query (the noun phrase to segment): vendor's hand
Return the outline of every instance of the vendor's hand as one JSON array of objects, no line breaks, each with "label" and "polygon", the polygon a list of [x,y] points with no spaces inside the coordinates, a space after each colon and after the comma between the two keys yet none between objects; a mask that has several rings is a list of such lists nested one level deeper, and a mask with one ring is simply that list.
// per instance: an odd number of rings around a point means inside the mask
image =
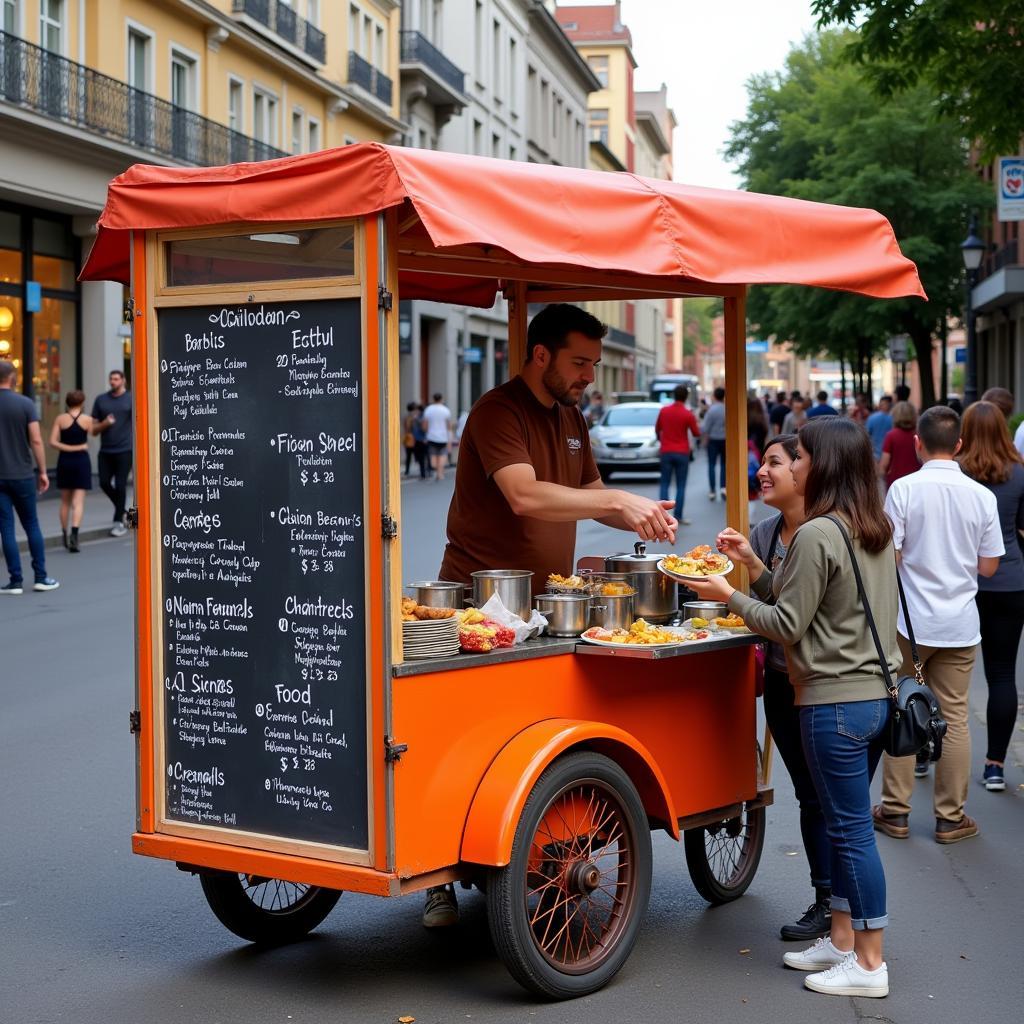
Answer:
[{"label": "vendor's hand", "polygon": [[756,558],[748,539],[735,529],[727,527],[719,533],[716,539],[716,546],[719,552],[727,556],[732,561],[750,568],[754,565]]},{"label": "vendor's hand", "polygon": [[702,600],[718,601],[726,603],[735,591],[727,579],[719,575],[713,575],[699,578],[687,579],[686,586],[695,591]]},{"label": "vendor's hand", "polygon": [[673,501],[656,501],[625,491],[621,491],[621,517],[628,529],[635,531],[640,539],[646,541],[665,541],[673,544],[676,538],[677,520],[667,511],[675,506]]}]

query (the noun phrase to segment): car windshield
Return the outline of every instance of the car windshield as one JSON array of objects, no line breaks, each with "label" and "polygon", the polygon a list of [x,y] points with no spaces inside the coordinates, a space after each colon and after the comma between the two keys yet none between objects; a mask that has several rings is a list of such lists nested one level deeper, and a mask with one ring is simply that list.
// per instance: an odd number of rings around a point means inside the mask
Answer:
[{"label": "car windshield", "polygon": [[656,407],[638,406],[623,406],[610,409],[605,416],[602,425],[606,427],[639,426],[654,426],[660,410]]}]

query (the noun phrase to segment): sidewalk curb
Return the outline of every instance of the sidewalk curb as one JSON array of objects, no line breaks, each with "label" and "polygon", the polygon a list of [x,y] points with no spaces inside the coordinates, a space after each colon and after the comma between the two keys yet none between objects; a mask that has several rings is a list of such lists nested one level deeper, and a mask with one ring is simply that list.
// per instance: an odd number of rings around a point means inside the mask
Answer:
[{"label": "sidewalk curb", "polygon": [[[96,527],[80,530],[79,539],[82,543],[108,537],[112,524],[102,527]],[[44,536],[44,545],[47,550],[63,547],[63,539],[61,534]],[[26,554],[30,551],[27,539],[20,538],[18,544],[19,553]]]}]

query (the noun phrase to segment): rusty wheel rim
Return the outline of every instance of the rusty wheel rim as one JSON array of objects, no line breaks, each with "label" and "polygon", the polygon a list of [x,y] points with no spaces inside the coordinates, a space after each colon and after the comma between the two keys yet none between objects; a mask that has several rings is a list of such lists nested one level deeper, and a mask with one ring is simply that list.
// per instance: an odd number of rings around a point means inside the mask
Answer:
[{"label": "rusty wheel rim", "polygon": [[636,896],[635,854],[636,840],[632,824],[616,792],[601,782],[593,779],[573,782],[551,799],[539,821],[532,839],[526,873],[525,911],[530,934],[539,953],[553,967],[566,974],[583,974],[593,971],[612,953],[630,918]]},{"label": "rusty wheel rim", "polygon": [[748,814],[744,813],[738,817],[705,827],[705,852],[709,869],[714,877],[722,886],[729,887],[735,885],[744,870],[747,850],[751,840],[751,827]]}]

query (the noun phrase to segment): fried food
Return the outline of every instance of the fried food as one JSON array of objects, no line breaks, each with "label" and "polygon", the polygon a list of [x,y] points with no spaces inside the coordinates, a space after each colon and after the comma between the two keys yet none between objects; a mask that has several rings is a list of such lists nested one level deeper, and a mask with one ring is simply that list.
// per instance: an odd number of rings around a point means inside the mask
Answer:
[{"label": "fried food", "polygon": [[728,615],[717,617],[712,620],[717,627],[724,628],[745,628],[746,624],[743,618],[735,613],[729,613]]},{"label": "fried food", "polygon": [[485,617],[478,609],[470,607],[457,614],[460,620],[460,626],[466,626],[485,622]]},{"label": "fried food", "polygon": [[692,617],[690,621],[692,627],[696,629],[701,629],[706,628],[710,622],[702,617]]},{"label": "fried food", "polygon": [[401,617],[401,621],[405,622],[406,621],[419,621],[415,615],[411,613],[402,613]]},{"label": "fried food", "polygon": [[583,590],[587,589],[589,585],[589,581],[578,575],[572,575],[567,577],[556,573],[553,573],[548,575],[547,584],[553,586],[563,589],[574,590]]},{"label": "fried food", "polygon": [[445,607],[434,607],[430,606],[416,605],[413,611],[415,618],[419,620],[436,620],[449,619],[455,616],[456,612],[455,608]]},{"label": "fried food", "polygon": [[644,619],[638,618],[627,630],[619,628],[612,630],[606,630],[598,628],[588,631],[586,635],[611,643],[627,645],[648,645],[680,642],[681,638],[679,634],[658,628],[649,624]]},{"label": "fried food", "polygon": [[412,597],[403,596],[401,599],[401,613],[404,615],[412,615],[416,606],[416,602]]},{"label": "fried food", "polygon": [[625,582],[607,581],[600,586],[600,594],[604,596],[623,596],[635,594],[635,589]]},{"label": "fried food", "polygon": [[492,620],[484,619],[481,615],[481,621],[467,623],[464,616],[458,631],[460,646],[463,650],[478,653],[486,653],[497,648],[507,648],[513,646],[515,641],[515,634],[513,630]]},{"label": "fried food", "polygon": [[716,575],[724,573],[728,569],[729,561],[726,556],[712,550],[709,545],[700,545],[681,555],[670,554],[664,557],[664,567],[673,573],[690,577]]}]

